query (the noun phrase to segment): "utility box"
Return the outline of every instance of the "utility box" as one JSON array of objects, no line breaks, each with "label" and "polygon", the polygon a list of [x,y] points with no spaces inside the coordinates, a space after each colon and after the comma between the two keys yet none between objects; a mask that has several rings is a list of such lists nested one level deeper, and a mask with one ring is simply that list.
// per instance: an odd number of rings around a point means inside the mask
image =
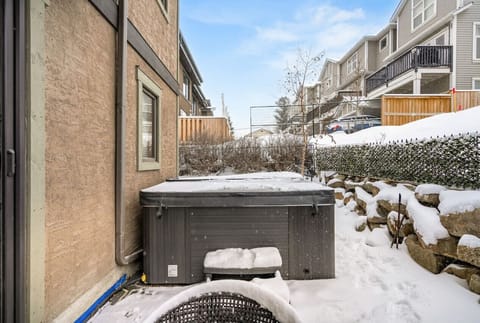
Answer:
[{"label": "utility box", "polygon": [[335,277],[334,232],[334,191],[320,184],[307,181],[297,174],[291,173],[258,173],[254,174],[216,177],[186,178],[172,180],[140,191],[140,198],[143,209],[143,241],[144,245],[143,268],[148,284],[191,284],[204,280],[203,261],[207,252],[227,248],[241,248],[276,247],[280,252],[282,259],[281,273],[283,278],[297,280],[331,278]]}]

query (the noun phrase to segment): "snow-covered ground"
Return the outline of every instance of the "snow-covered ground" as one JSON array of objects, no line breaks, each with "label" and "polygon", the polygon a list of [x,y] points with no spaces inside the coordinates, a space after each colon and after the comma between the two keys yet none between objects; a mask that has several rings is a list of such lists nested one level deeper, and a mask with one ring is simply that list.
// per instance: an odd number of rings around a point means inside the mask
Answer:
[{"label": "snow-covered ground", "polygon": [[400,126],[379,126],[366,129],[350,134],[343,132],[337,132],[310,140],[310,144],[315,144],[319,147],[324,146],[375,143],[387,143],[392,141],[405,140],[419,140],[431,138],[468,133],[480,132],[480,106],[457,112],[441,114],[426,118]]},{"label": "snow-covered ground", "polygon": [[[305,281],[286,281],[290,294],[290,303],[304,323],[330,322],[430,322],[434,323],[449,322],[475,323],[480,321],[480,296],[470,292],[464,281],[446,273],[435,275],[422,268],[411,259],[404,245],[400,245],[399,249],[391,248],[386,229],[378,229],[373,232],[355,232],[354,227],[359,216],[351,212],[345,207],[335,207],[336,233],[336,279]],[[165,302],[188,287],[143,287],[113,306],[107,304],[90,322],[141,322]]]}]

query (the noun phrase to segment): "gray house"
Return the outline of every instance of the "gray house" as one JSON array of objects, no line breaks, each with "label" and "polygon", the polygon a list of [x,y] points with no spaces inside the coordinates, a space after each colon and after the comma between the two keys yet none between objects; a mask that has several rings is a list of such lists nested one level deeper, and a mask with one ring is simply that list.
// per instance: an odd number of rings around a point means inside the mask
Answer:
[{"label": "gray house", "polygon": [[[444,93],[453,88],[460,90],[480,90],[480,1],[444,0],[402,0],[398,5],[390,21],[392,28],[385,42],[382,37],[376,55],[377,70],[366,77],[365,89],[368,98],[376,98],[386,94],[433,94]],[[387,43],[386,51],[382,53],[383,43]]]}]

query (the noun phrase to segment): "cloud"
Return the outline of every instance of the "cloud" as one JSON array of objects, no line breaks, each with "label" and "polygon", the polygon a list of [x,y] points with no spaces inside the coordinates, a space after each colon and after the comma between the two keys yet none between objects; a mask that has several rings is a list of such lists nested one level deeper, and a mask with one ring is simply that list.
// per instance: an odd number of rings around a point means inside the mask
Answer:
[{"label": "cloud", "polygon": [[251,37],[241,44],[240,54],[248,55],[269,56],[265,64],[273,69],[284,69],[288,62],[292,62],[296,56],[297,49],[301,48],[315,52],[325,51],[326,57],[338,59],[342,56],[364,36],[368,34],[375,34],[384,26],[368,21],[365,11],[361,8],[347,9],[328,4],[311,7],[304,7],[292,13],[291,19],[275,22],[269,25],[256,26]]}]

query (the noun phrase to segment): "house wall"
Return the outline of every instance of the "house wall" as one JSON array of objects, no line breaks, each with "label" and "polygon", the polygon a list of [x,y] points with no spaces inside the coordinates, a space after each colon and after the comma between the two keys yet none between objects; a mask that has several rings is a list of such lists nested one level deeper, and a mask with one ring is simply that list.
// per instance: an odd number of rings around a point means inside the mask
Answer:
[{"label": "house wall", "polygon": [[[347,63],[349,59],[353,54],[352,54],[341,63],[340,70],[340,90],[343,90],[347,88],[347,85],[350,89],[350,83],[354,81],[354,80],[358,78],[358,73],[355,72],[355,71],[349,74],[347,72]],[[364,43],[357,49],[359,66],[359,67],[356,69],[361,70],[365,68],[365,43]],[[360,86],[363,87],[363,85]]]},{"label": "house wall", "polygon": [[[338,70],[337,66],[338,65],[331,62],[327,62],[326,70],[324,76],[321,80],[322,81],[321,90],[321,98],[328,96],[333,93],[337,89],[337,85],[338,75],[337,70]],[[325,83],[329,78],[330,80],[330,86],[326,87]]]},{"label": "house wall", "polygon": [[[192,114],[191,113],[191,106],[192,106],[191,102],[186,99],[183,94],[183,82],[184,70],[183,68],[179,68],[179,76],[178,81],[179,79],[179,85],[181,90],[181,94],[179,96],[179,108],[183,110],[188,115]],[[192,93],[190,91],[191,95],[192,97]]]},{"label": "house wall", "polygon": [[456,36],[457,40],[456,57],[456,88],[460,90],[472,90],[472,77],[480,78],[480,61],[473,61],[473,22],[480,22],[480,2],[476,1],[471,7],[458,15],[457,22],[457,29]]},{"label": "house wall", "polygon": [[412,38],[427,29],[432,25],[436,23],[437,21],[451,12],[456,8],[456,1],[448,0],[437,0],[436,16],[435,16],[412,32],[412,21],[411,17],[412,7],[412,0],[408,0],[402,11],[399,13],[397,29],[398,33],[398,48],[400,48]]},{"label": "house wall", "polygon": [[368,46],[368,71],[370,72],[374,72],[380,68],[382,63],[379,59],[378,41],[369,41],[367,42]]},{"label": "house wall", "polygon": [[376,59],[376,63],[377,69],[376,67],[375,71],[384,65],[384,61],[387,56],[389,56],[391,48],[390,44],[391,44],[390,34],[387,33],[387,45],[381,52],[379,45],[380,41],[385,35],[380,36],[377,42],[376,43],[376,54],[377,52]]},{"label": "house wall", "polygon": [[[115,76],[116,31],[88,0],[50,0],[45,9],[45,234],[45,296],[43,320],[49,322],[61,316],[60,321],[71,321],[72,316],[82,312],[113,283],[91,294],[92,288],[108,277],[118,279],[119,275],[110,275],[116,271],[126,271],[125,267],[117,267],[115,260]],[[127,53],[127,93],[125,166],[125,202],[126,224],[125,241],[127,253],[140,248],[140,208],[137,191],[176,175],[177,95],[163,82],[133,49],[129,47]],[[161,170],[137,172],[137,84],[135,71],[137,66],[161,88]],[[178,61],[176,1],[169,1],[171,16],[167,24],[155,0],[130,1],[130,19],[141,33],[176,78]],[[66,310],[80,298],[84,298],[85,304],[71,311]]]}]

